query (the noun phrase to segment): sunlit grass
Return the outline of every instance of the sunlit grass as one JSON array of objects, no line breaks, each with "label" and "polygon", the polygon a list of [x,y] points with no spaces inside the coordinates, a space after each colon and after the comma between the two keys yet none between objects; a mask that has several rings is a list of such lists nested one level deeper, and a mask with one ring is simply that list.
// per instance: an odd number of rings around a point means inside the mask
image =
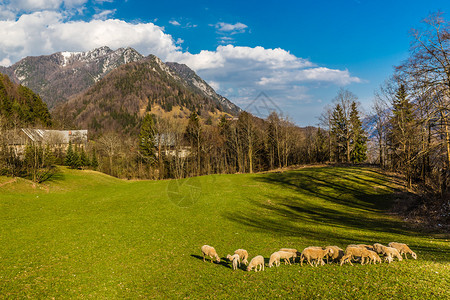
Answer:
[{"label": "sunlit grass", "polygon": [[[59,176],[42,186],[34,186],[22,179],[0,186],[0,293],[3,297],[64,298],[184,298],[276,297],[367,298],[444,298],[450,289],[449,242],[413,230],[400,220],[384,213],[394,198],[395,185],[375,169],[365,168],[309,168],[283,173],[202,176],[184,181],[177,185],[172,181],[122,181],[96,172],[63,170]],[[267,258],[280,247],[293,247],[300,250],[307,246],[344,245],[352,243],[387,243],[391,241],[406,242],[419,255],[418,261],[410,259],[390,264],[345,266],[328,265],[316,268],[296,265],[267,268],[265,272],[232,271],[227,264],[203,263],[200,248],[204,243],[214,246],[222,258],[239,248],[246,248],[251,256],[262,255]],[[0,184],[11,180],[0,176]]]}]

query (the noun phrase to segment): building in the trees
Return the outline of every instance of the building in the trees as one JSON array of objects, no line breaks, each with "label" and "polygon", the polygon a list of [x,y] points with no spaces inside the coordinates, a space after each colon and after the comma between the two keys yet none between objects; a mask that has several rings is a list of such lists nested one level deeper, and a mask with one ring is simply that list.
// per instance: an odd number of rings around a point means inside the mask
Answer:
[{"label": "building in the trees", "polygon": [[17,130],[12,130],[4,133],[4,142],[9,146],[13,146],[20,155],[24,150],[27,144],[32,144],[36,145],[49,146],[54,149],[61,149],[64,153],[70,141],[75,146],[85,146],[87,143],[88,130],[55,130],[39,129],[24,128]]}]

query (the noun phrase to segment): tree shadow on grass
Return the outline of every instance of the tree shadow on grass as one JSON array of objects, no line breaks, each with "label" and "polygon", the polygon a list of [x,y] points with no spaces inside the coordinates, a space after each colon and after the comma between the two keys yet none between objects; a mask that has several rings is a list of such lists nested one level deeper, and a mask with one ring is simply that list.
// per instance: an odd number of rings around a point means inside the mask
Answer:
[{"label": "tree shadow on grass", "polygon": [[[225,213],[225,218],[250,228],[271,232],[280,235],[296,237],[303,237],[316,240],[323,240],[325,244],[345,245],[355,243],[361,243],[390,242],[376,240],[385,235],[397,234],[412,237],[421,231],[408,227],[406,223],[383,214],[393,201],[395,195],[383,176],[375,172],[350,168],[346,170],[342,168],[315,168],[277,174],[272,173],[256,176],[254,180],[270,184],[285,189],[281,194],[278,188],[266,194],[259,194],[257,201],[253,198],[245,200],[250,204],[251,215],[237,211]],[[425,250],[443,258],[443,253],[436,249],[430,248]],[[372,232],[372,241],[370,238]]]}]

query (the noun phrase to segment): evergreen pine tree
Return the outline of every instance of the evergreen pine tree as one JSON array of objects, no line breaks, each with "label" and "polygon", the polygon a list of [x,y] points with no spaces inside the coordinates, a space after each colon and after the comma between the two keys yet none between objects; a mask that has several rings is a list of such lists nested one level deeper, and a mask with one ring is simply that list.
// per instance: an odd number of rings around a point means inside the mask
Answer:
[{"label": "evergreen pine tree", "polygon": [[44,151],[43,166],[46,167],[50,167],[54,164],[55,164],[56,159],[52,151],[51,150],[49,145],[47,144]]},{"label": "evergreen pine tree", "polygon": [[91,162],[90,164],[93,169],[96,170],[98,166],[98,162],[95,149],[93,149],[92,153]]},{"label": "evergreen pine tree", "polygon": [[65,161],[65,165],[71,167],[73,165],[74,159],[74,153],[71,141],[69,141],[68,149],[67,149]]},{"label": "evergreen pine tree", "polygon": [[81,167],[81,161],[79,153],[76,151],[74,151],[73,154],[73,158],[72,165],[70,167],[74,169]]},{"label": "evergreen pine tree", "polygon": [[140,131],[139,138],[139,147],[141,155],[149,162],[153,162],[156,158],[155,149],[155,140],[156,130],[153,118],[151,114],[147,114],[143,119]]},{"label": "evergreen pine tree", "polygon": [[413,159],[415,155],[414,119],[413,104],[409,101],[406,88],[403,84],[399,86],[393,102],[393,115],[390,121],[390,131],[388,134],[388,141],[391,152],[391,158],[393,167],[397,169],[401,169],[405,171],[407,179],[408,187],[411,187],[412,181],[412,169]]},{"label": "evergreen pine tree", "polygon": [[88,167],[90,164],[89,158],[88,157],[85,151],[84,152],[84,148],[81,148],[80,157],[80,163],[82,167]]},{"label": "evergreen pine tree", "polygon": [[351,138],[352,136],[351,145],[351,151],[350,155],[352,163],[361,163],[367,159],[367,146],[366,144],[367,138],[363,129],[361,120],[360,120],[356,102],[353,101],[351,105],[350,117],[351,131]]},{"label": "evergreen pine tree", "polygon": [[346,133],[348,129],[348,122],[344,115],[343,109],[340,104],[337,104],[332,114],[331,125],[331,137],[333,141],[331,145],[332,149],[332,153],[336,162],[345,162],[346,144]]}]

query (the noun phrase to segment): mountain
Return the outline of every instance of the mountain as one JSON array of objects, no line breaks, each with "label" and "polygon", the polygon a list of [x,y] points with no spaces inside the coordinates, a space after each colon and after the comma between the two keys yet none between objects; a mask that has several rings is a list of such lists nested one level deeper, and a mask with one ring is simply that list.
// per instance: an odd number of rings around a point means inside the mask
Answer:
[{"label": "mountain", "polygon": [[199,93],[210,99],[214,102],[219,104],[232,114],[236,115],[242,111],[242,110],[226,98],[216,93],[212,87],[210,86],[192,70],[188,66],[184,64],[180,64],[175,62],[167,62],[166,65],[186,82],[190,88]]},{"label": "mountain", "polygon": [[75,126],[88,129],[94,134],[109,131],[138,134],[140,122],[146,111],[159,115],[169,115],[176,118],[187,119],[192,111],[199,113],[202,119],[218,119],[224,114],[236,115],[240,109],[229,101],[219,95],[191,70],[187,66],[175,64],[167,65],[154,55],[150,55],[147,57],[118,67],[105,76],[84,92],[71,98],[68,102],[60,104],[53,110],[55,117],[67,126]]},{"label": "mountain", "polygon": [[4,125],[8,127],[23,126],[38,126],[49,127],[52,123],[51,117],[47,107],[40,97],[28,88],[17,84],[11,81],[7,75],[0,74],[0,121],[2,126]]},{"label": "mountain", "polygon": [[0,72],[8,75],[14,82],[19,83],[31,89],[40,95],[50,108],[52,108],[59,103],[66,102],[70,97],[79,93],[85,90],[97,82],[111,71],[124,64],[140,60],[145,58],[135,50],[131,48],[120,48],[114,51],[105,46],[86,52],[60,52],[45,56],[27,57],[7,68],[4,67],[0,68]]}]

